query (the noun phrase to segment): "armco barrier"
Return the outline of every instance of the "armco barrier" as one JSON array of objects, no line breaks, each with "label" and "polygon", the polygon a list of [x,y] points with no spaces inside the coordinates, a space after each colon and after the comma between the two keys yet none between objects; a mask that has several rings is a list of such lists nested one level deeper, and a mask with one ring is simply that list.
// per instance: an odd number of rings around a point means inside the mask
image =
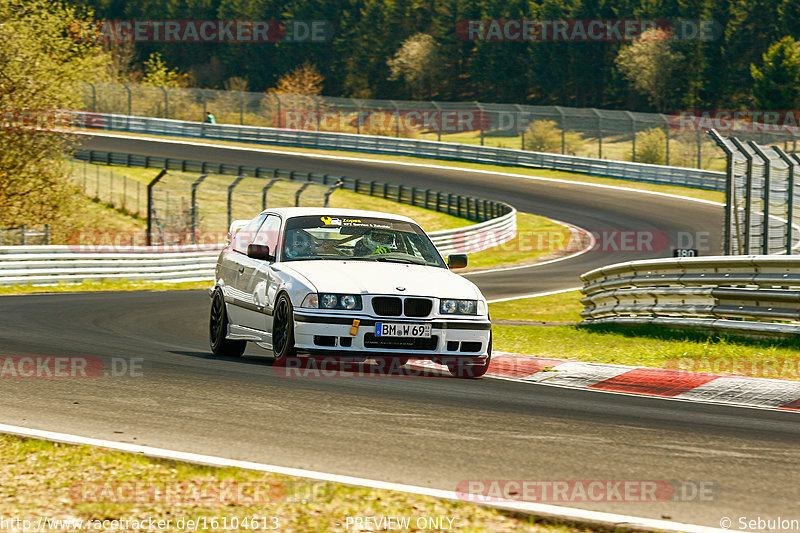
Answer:
[{"label": "armco barrier", "polygon": [[646,260],[622,263],[599,268],[582,275],[585,310],[581,314],[587,324],[656,324],[676,328],[697,328],[759,336],[800,334],[800,258],[781,256],[718,256],[712,257]]},{"label": "armco barrier", "polygon": [[725,174],[721,172],[554,154],[484,146],[423,140],[329,132],[321,132],[223,124],[215,124],[113,114],[75,112],[75,124],[85,127],[114,131],[267,144],[330,150],[343,150],[512,166],[559,170],[640,182],[674,185],[708,190],[723,191],[725,186]]},{"label": "armco barrier", "polygon": [[0,285],[27,284],[44,285],[62,282],[78,282],[92,280],[122,279],[173,282],[212,280],[215,265],[220,250],[219,246],[187,246],[179,248],[171,247],[136,247],[124,248],[109,246],[75,245],[59,245],[55,246],[0,246]]}]

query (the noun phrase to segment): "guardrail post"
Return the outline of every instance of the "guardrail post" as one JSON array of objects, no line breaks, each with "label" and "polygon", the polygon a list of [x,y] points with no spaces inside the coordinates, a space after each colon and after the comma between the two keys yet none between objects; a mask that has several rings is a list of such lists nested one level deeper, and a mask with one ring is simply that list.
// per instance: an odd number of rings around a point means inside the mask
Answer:
[{"label": "guardrail post", "polygon": [[197,220],[197,214],[198,208],[196,198],[196,192],[198,187],[208,176],[207,174],[203,174],[196,180],[192,183],[191,188],[191,224],[192,240],[192,244],[196,244]]},{"label": "guardrail post", "polygon": [[762,251],[763,255],[769,255],[770,251],[769,232],[770,226],[769,222],[770,210],[770,175],[771,167],[769,158],[759,145],[752,141],[749,142],[751,147],[762,160],[764,165],[763,206],[763,234]]},{"label": "guardrail post", "polygon": [[147,246],[152,246],[152,236],[153,196],[153,188],[162,177],[167,173],[166,169],[162,169],[155,178],[148,183],[147,188],[147,225],[146,242]]},{"label": "guardrail post", "polygon": [[227,192],[227,215],[228,223],[227,225],[229,229],[232,222],[232,198],[233,192],[235,188],[244,178],[244,176],[237,176],[233,183],[228,187]]},{"label": "guardrail post", "polygon": [[794,206],[795,172],[796,164],[779,146],[773,146],[773,149],[778,155],[788,166],[788,175],[787,194],[788,198],[787,213],[787,224],[786,237],[787,239],[786,254],[791,256],[793,252],[793,242],[792,238],[793,230]]},{"label": "guardrail post", "polygon": [[297,191],[295,197],[295,206],[298,207],[300,206],[300,198],[303,191],[311,185],[311,182],[305,182]]}]

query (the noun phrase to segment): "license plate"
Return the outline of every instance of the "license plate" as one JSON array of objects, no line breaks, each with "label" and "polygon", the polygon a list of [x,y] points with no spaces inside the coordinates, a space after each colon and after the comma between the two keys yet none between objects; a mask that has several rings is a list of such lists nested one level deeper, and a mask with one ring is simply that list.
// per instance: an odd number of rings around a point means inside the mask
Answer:
[{"label": "license plate", "polygon": [[375,324],[375,337],[394,337],[417,338],[431,338],[431,324],[388,323],[383,323],[379,322]]}]

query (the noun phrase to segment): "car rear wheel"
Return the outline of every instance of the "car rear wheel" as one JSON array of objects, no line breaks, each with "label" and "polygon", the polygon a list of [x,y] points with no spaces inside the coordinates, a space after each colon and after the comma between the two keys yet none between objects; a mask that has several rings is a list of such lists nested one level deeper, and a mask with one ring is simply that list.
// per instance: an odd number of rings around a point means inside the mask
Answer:
[{"label": "car rear wheel", "polygon": [[482,377],[488,370],[491,361],[492,341],[491,332],[487,349],[487,358],[481,362],[474,362],[467,360],[454,361],[447,364],[449,372],[455,377],[469,379]]},{"label": "car rear wheel", "polygon": [[274,309],[273,316],[272,339],[274,362],[273,364],[285,364],[286,360],[296,354],[294,347],[294,331],[293,308],[288,296],[283,292],[279,297]]},{"label": "car rear wheel", "polygon": [[246,349],[247,341],[235,340],[231,340],[226,338],[228,327],[228,318],[223,296],[221,290],[216,290],[213,296],[210,313],[209,331],[210,345],[213,354],[217,356],[240,357]]}]

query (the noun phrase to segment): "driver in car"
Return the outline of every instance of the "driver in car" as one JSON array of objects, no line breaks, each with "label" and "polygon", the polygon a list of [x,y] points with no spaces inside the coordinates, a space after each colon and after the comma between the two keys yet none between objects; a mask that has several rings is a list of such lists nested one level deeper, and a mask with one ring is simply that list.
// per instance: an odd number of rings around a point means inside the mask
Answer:
[{"label": "driver in car", "polygon": [[359,241],[356,245],[355,250],[356,255],[364,256],[369,255],[389,253],[396,249],[395,235],[392,231],[373,229],[366,233]]},{"label": "driver in car", "polygon": [[289,259],[317,257],[317,245],[315,239],[306,231],[302,229],[292,229],[287,232],[286,237],[286,242],[284,246],[284,254]]}]

